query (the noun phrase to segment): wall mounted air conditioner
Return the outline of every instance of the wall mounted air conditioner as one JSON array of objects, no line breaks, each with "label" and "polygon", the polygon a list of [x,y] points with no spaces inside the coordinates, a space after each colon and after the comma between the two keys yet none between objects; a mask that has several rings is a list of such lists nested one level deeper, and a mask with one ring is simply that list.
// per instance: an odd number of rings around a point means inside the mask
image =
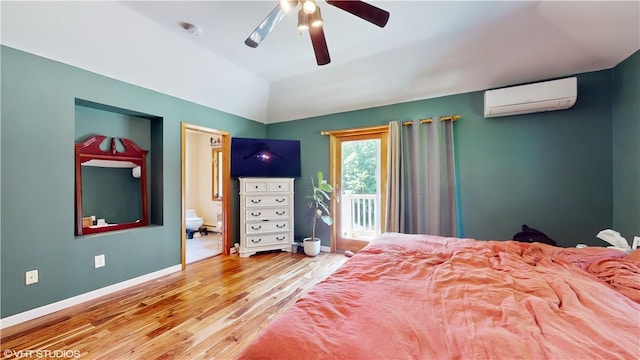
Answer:
[{"label": "wall mounted air conditioner", "polygon": [[575,104],[577,97],[577,77],[568,78],[505,88],[486,91],[484,95],[484,118],[505,116],[538,112],[568,109]]}]

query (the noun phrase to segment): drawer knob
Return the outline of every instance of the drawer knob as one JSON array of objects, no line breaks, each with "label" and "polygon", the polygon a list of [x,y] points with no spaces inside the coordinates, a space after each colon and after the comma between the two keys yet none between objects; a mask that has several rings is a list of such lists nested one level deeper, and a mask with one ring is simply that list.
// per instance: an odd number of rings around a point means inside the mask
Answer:
[{"label": "drawer knob", "polygon": [[260,238],[258,239],[252,239],[250,240],[254,243],[259,243],[262,239]]},{"label": "drawer knob", "polygon": [[281,203],[285,202],[287,200],[283,198],[284,199],[280,199],[276,198],[276,200],[275,198],[276,202]]},{"label": "drawer knob", "polygon": [[252,212],[251,215],[257,217],[261,215],[261,212],[256,213]]},{"label": "drawer knob", "polygon": [[261,199],[251,199],[251,202],[255,204],[257,204],[261,202]]},{"label": "drawer knob", "polygon": [[254,230],[259,230],[263,227],[261,225],[257,226],[253,226],[252,224],[251,228]]},{"label": "drawer knob", "polygon": [[286,227],[286,224],[276,224],[277,229],[278,228],[282,228]]},{"label": "drawer knob", "polygon": [[279,212],[281,211],[276,211],[276,215],[277,215],[281,216],[286,214],[286,211],[283,211]]},{"label": "drawer knob", "polygon": [[285,236],[279,237],[280,236],[276,237],[276,240],[281,241],[287,238]]}]

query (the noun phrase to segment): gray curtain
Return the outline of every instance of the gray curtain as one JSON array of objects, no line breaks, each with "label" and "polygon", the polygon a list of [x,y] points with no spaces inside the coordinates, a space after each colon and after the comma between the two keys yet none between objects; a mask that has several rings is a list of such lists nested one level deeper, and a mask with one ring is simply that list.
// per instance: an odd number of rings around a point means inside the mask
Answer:
[{"label": "gray curtain", "polygon": [[389,128],[388,190],[386,230],[392,232],[438,235],[457,237],[454,161],[453,121],[435,121],[422,125],[418,120],[405,127],[401,121],[390,121]]}]

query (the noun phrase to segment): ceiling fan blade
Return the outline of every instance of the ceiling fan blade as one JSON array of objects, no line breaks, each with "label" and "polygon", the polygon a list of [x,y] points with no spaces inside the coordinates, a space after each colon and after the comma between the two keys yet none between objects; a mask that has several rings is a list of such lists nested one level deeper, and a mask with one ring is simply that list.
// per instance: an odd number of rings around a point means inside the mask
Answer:
[{"label": "ceiling fan blade", "polygon": [[319,66],[327,64],[331,62],[326,40],[322,26],[319,27],[310,27],[309,32],[315,55],[317,63]]},{"label": "ceiling fan blade", "polygon": [[388,12],[370,4],[360,1],[336,1],[326,0],[327,3],[343,10],[363,19],[380,27],[384,27],[387,23],[389,18],[389,12]]},{"label": "ceiling fan blade", "polygon": [[280,9],[279,3],[267,16],[249,36],[245,41],[246,45],[255,49],[260,43],[272,30],[282,19],[286,13]]}]

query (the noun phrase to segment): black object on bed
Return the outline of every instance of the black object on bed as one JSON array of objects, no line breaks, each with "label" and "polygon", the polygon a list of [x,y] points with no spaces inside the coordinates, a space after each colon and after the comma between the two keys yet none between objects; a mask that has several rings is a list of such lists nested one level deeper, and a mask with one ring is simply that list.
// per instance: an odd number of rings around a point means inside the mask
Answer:
[{"label": "black object on bed", "polygon": [[557,246],[556,242],[552,239],[542,232],[536,229],[530,228],[525,223],[522,227],[522,231],[517,233],[513,236],[513,240],[523,242],[527,242],[531,243],[536,242],[542,243],[554,246]]}]

